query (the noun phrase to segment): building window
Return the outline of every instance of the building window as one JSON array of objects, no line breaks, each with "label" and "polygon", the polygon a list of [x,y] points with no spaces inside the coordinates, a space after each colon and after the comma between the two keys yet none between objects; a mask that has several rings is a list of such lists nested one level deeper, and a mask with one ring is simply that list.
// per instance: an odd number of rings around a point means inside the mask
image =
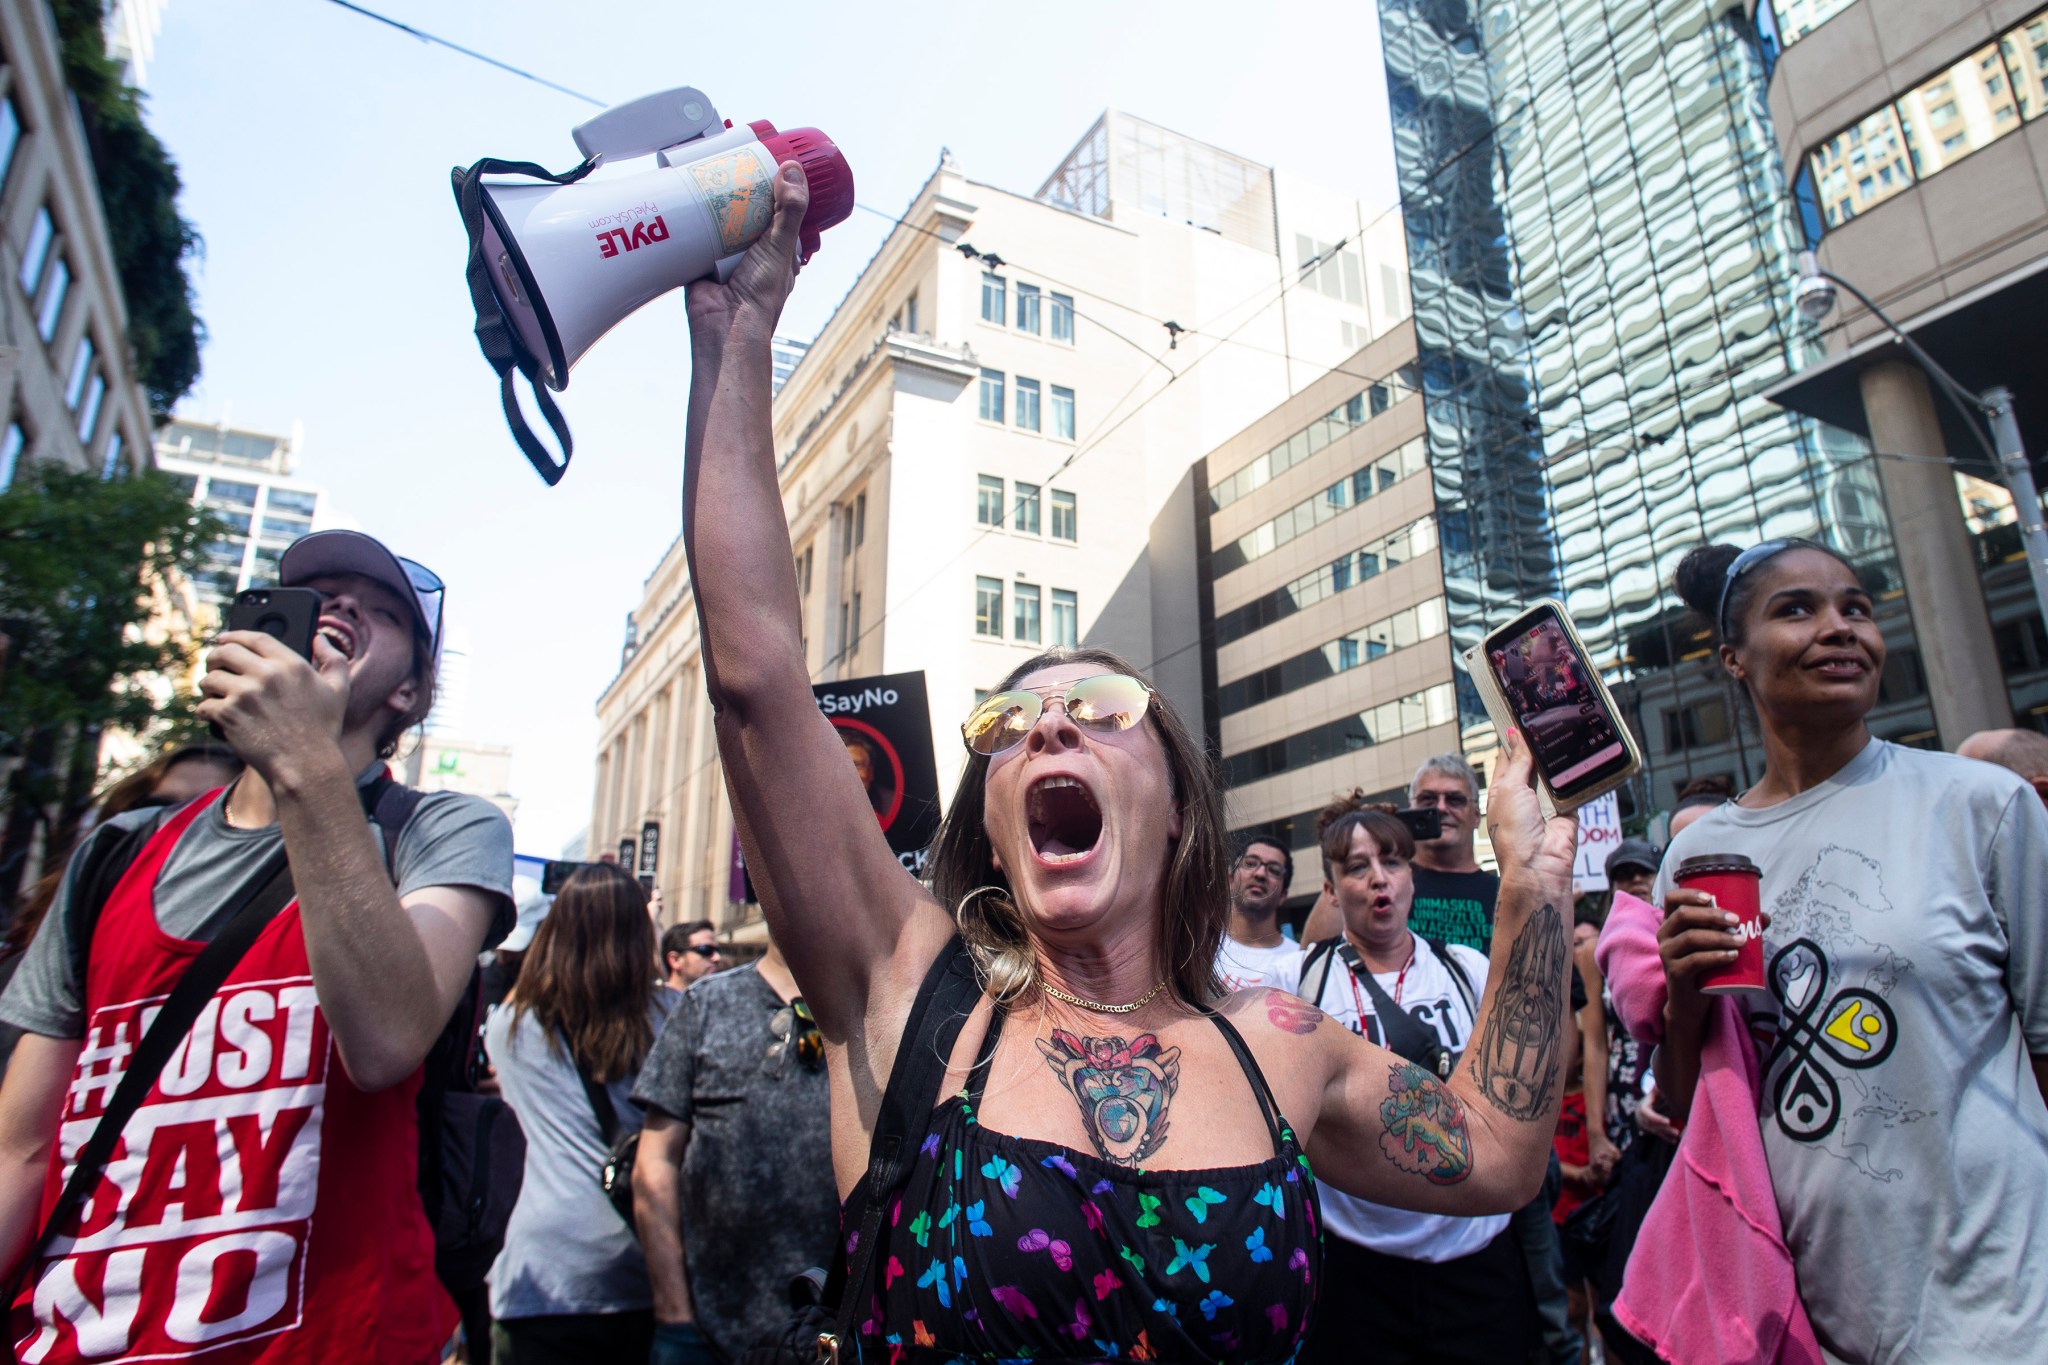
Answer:
[{"label": "building window", "polygon": [[977,576],[975,592],[975,634],[982,636],[1000,638],[1002,634],[1003,585],[1001,579]]},{"label": "building window", "polygon": [[1726,743],[1730,737],[1727,706],[1723,699],[1716,697],[1664,710],[1662,717],[1666,752],[1674,753]]},{"label": "building window", "polygon": [[851,653],[857,650],[862,634],[861,622],[862,610],[862,595],[857,590],[851,596],[851,618],[850,631],[847,641],[847,652]]},{"label": "building window", "polygon": [[892,320],[898,331],[916,335],[919,331],[919,301],[917,292],[913,290]]},{"label": "building window", "polygon": [[47,207],[38,210],[22,252],[22,258],[18,278],[23,289],[32,300],[39,296],[44,272],[50,259],[55,238],[54,222]]},{"label": "building window", "polygon": [[318,495],[314,491],[291,489],[273,485],[268,492],[267,511],[309,518],[316,514]]},{"label": "building window", "polygon": [[1038,485],[1020,482],[1015,484],[1014,527],[1016,531],[1037,535],[1040,531],[1040,489]]},{"label": "building window", "polygon": [[60,255],[50,267],[37,322],[39,333],[46,343],[53,341],[62,316],[71,281],[71,273],[67,263]]},{"label": "building window", "polygon": [[1002,423],[1005,417],[1005,375],[1001,372],[983,368],[980,374],[979,403],[979,416],[981,420]]},{"label": "building window", "polygon": [[17,110],[11,98],[0,100],[0,187],[4,187],[13,157],[18,147],[22,132]]},{"label": "building window", "polygon": [[1041,641],[1041,598],[1039,586],[1018,582],[1013,589],[1014,604],[1013,625],[1013,639],[1036,644]]},{"label": "building window", "polygon": [[88,378],[93,371],[96,352],[89,332],[82,334],[75,350],[72,366],[65,387],[65,401],[68,408],[76,411],[83,396]]},{"label": "building window", "polygon": [[999,477],[979,475],[977,489],[977,524],[999,528],[1004,524],[1004,480]]},{"label": "building window", "polygon": [[864,491],[856,497],[854,521],[854,545],[859,546],[865,543],[865,523],[866,497]]},{"label": "building window", "polygon": [[983,320],[1000,325],[1006,321],[1006,285],[1003,278],[995,274],[985,272],[982,276],[981,301],[980,315]]},{"label": "building window", "polygon": [[87,386],[84,398],[77,410],[78,422],[78,435],[81,441],[89,443],[95,430],[107,387],[104,375],[95,369]]},{"label": "building window", "polygon": [[1052,385],[1051,392],[1051,401],[1053,424],[1053,434],[1058,438],[1071,441],[1075,439],[1076,422],[1075,417],[1075,395],[1072,389]]},{"label": "building window", "polygon": [[1038,286],[1021,283],[1017,285],[1016,314],[1016,329],[1036,335],[1040,332],[1040,312],[1041,292]]},{"label": "building window", "polygon": [[1078,644],[1078,612],[1077,593],[1069,590],[1053,589],[1051,593],[1051,645],[1073,647]]},{"label": "building window", "polygon": [[123,441],[121,432],[117,430],[110,437],[107,450],[102,463],[102,479],[111,479],[128,472],[122,459]]},{"label": "building window", "polygon": [[1055,490],[1050,493],[1051,511],[1051,534],[1053,538],[1069,541],[1077,541],[1077,496],[1074,492]]},{"label": "building window", "polygon": [[1050,297],[1050,338],[1054,341],[1072,344],[1074,340],[1074,305],[1071,297],[1054,292]]},{"label": "building window", "polygon": [[843,659],[851,650],[850,614],[850,603],[842,601],[839,605],[838,624],[838,649],[834,657]]},{"label": "building window", "polygon": [[28,443],[27,434],[19,421],[9,423],[4,433],[0,435],[0,490],[11,486]]},{"label": "building window", "polygon": [[1015,383],[1016,392],[1014,406],[1015,424],[1018,428],[1036,432],[1040,430],[1040,385],[1038,380],[1018,377]]}]

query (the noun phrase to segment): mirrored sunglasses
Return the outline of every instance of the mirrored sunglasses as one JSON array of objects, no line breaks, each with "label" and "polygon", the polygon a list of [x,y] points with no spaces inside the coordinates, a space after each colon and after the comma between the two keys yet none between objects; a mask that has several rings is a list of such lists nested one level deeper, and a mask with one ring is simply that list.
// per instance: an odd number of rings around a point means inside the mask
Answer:
[{"label": "mirrored sunglasses", "polygon": [[1066,717],[1079,728],[1101,733],[1125,731],[1141,722],[1153,701],[1153,691],[1146,684],[1126,674],[1106,673],[1083,678],[1063,687],[1056,685],[1041,690],[1023,689],[994,693],[975,706],[962,726],[963,741],[970,751],[992,757],[1022,741],[1037,723],[1048,705],[1058,700]]}]

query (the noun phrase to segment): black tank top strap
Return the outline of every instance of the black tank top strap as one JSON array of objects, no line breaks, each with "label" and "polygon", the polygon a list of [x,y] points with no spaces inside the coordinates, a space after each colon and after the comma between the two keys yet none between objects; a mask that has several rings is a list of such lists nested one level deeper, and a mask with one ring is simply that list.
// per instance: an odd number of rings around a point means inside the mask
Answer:
[{"label": "black tank top strap", "polygon": [[1208,1016],[1224,1036],[1259,1100],[1275,1145],[1276,1153],[1284,1153],[1289,1144],[1283,1133],[1285,1126],[1279,1107],[1261,1070],[1239,1032],[1223,1015],[1206,1006],[1201,1006],[1202,1012]]},{"label": "black tank top strap", "polygon": [[987,1030],[967,1082],[967,1097],[970,1105],[978,1110],[1003,1028],[1006,1012],[1002,1005],[998,1004],[993,1008]]}]

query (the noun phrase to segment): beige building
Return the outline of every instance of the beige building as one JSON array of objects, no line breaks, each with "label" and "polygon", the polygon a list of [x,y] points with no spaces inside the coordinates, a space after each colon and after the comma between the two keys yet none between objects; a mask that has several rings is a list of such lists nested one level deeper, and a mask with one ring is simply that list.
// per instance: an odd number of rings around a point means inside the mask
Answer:
[{"label": "beige building", "polygon": [[[2026,0],[1750,0],[1761,24],[1775,17],[1783,45],[1770,77],[1771,116],[1819,266],[1859,289],[1973,394],[2001,385],[2013,391],[2021,434],[2036,453],[2048,438],[2048,120],[2048,5]],[[1951,402],[1849,289],[1843,289],[1825,325],[1826,353],[1768,395],[1785,406],[1871,438],[1936,725],[1924,739],[1950,749],[1976,729],[2018,723],[2048,729],[2048,639],[2027,576],[2009,494],[1985,449],[1986,423]]]},{"label": "beige building", "polygon": [[[941,792],[949,790],[963,762],[956,726],[975,698],[1032,653],[1059,642],[1108,645],[1148,670],[1190,717],[1203,714],[1203,611],[1197,502],[1199,458],[1406,318],[1405,248],[1399,216],[1114,111],[1104,115],[1033,196],[976,181],[943,159],[777,395],[774,424],[812,676],[817,681],[920,670],[926,675]],[[655,571],[631,623],[620,675],[599,701],[600,747],[590,846],[608,849],[658,821],[665,916],[727,922],[731,833],[700,675],[687,576],[678,544]]]},{"label": "beige building", "polygon": [[480,796],[498,806],[510,820],[516,818],[518,799],[511,793],[512,749],[507,745],[478,742],[443,733],[428,732],[404,759],[406,784],[425,792],[450,791]]},{"label": "beige building", "polygon": [[6,420],[0,426],[0,489],[8,485],[23,459],[55,460],[75,468],[102,470],[148,467],[151,424],[147,397],[131,369],[126,312],[85,134],[65,85],[49,8],[40,4],[0,4],[0,396]]},{"label": "beige building", "polygon": [[1211,741],[1223,757],[1230,827],[1277,837],[1296,852],[1291,896],[1313,897],[1322,882],[1313,851],[1314,815],[1335,796],[1357,787],[1405,805],[1405,785],[1424,757],[1461,748],[1433,491],[1425,454],[1423,401],[1415,377],[1416,340],[1412,324],[1403,323],[1212,451],[1200,465],[1207,573],[1214,610],[1204,661],[1212,672]]}]

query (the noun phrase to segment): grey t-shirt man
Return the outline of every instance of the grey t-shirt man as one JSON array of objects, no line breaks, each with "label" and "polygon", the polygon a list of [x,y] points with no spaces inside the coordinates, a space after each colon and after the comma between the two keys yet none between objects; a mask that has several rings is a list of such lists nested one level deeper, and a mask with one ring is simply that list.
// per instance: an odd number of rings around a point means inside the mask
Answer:
[{"label": "grey t-shirt man", "polygon": [[[476,796],[437,792],[424,798],[401,833],[393,860],[400,897],[429,886],[468,886],[494,895],[500,906],[484,946],[490,947],[511,930],[514,913],[511,898],[513,849],[510,825],[499,808]],[[162,823],[176,812],[162,808],[148,808],[119,815],[94,831],[70,864],[53,904],[0,999],[0,1019],[25,1031],[63,1040],[84,1037],[84,971],[86,944],[74,943],[69,925],[79,869],[87,862],[86,848],[117,831]],[[157,920],[166,935],[207,942],[222,928],[229,900],[283,838],[278,824],[248,831],[229,826],[218,799],[192,821],[165,864],[154,891]],[[365,786],[383,770],[375,763],[356,778]],[[372,830],[381,847],[382,830],[373,825]]]},{"label": "grey t-shirt man", "polygon": [[685,1266],[699,1330],[726,1356],[735,1357],[788,1316],[788,1281],[812,1267],[829,1268],[838,1235],[839,1210],[829,1146],[829,1094],[824,1067],[808,1068],[797,1055],[792,1026],[778,1039],[772,1025],[786,1005],[754,968],[707,976],[686,989],[641,1070],[632,1098],[692,1126],[679,1181]]},{"label": "grey t-shirt man", "polygon": [[1767,997],[1751,1004],[1753,1024],[1777,1039],[1765,1058],[1759,1125],[1802,1298],[1824,1349],[1854,1363],[2039,1361],[2048,1330],[2048,1265],[2038,1243],[2048,1231],[2048,1115],[2028,1055],[2048,1053],[2048,811],[2022,780],[1997,767],[1875,740],[1829,781],[1764,810],[1722,805],[1673,839],[1655,892],[1660,903],[1680,862],[1696,854],[1743,853],[1762,868]]}]

